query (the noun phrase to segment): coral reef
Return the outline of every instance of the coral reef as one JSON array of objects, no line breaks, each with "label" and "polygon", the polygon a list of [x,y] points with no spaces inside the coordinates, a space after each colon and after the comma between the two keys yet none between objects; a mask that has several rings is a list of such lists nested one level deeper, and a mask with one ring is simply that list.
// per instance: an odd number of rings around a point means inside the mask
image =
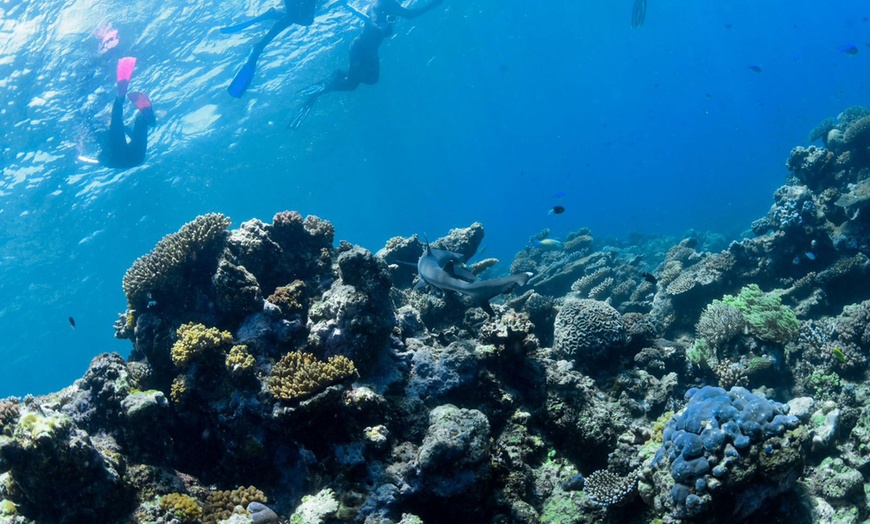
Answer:
[{"label": "coral reef", "polygon": [[[786,163],[791,175],[773,195],[771,210],[735,241],[690,230],[680,238],[634,236],[626,240],[594,237],[587,228],[568,233],[559,249],[541,249],[546,230],[515,255],[510,272],[534,272],[524,293],[494,303],[492,316],[452,293],[437,296],[412,290],[425,241],[417,236],[392,238],[377,254],[337,239],[329,221],[291,211],[277,213],[270,223],[250,219],[231,232],[223,215],[200,216],[132,265],[123,282],[129,306],[116,323],[116,336],[131,340],[131,354],[99,354],[75,385],[48,396],[0,400],[0,521],[31,522],[444,522],[602,523],[695,522],[863,522],[870,518],[864,487],[870,464],[870,388],[867,384],[870,341],[870,176],[866,108],[850,108],[811,133],[823,146],[795,147]],[[471,263],[483,240],[483,225],[475,223],[430,243],[474,276],[500,271],[494,258]]]}]

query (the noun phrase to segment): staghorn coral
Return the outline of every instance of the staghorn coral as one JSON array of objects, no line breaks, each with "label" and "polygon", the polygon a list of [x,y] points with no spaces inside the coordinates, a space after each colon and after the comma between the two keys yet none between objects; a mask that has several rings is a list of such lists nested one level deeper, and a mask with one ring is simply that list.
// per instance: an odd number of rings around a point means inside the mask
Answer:
[{"label": "staghorn coral", "polygon": [[161,305],[165,302],[172,303],[172,299],[179,296],[179,288],[184,287],[187,273],[193,274],[191,269],[204,259],[215,257],[220,252],[216,249],[226,237],[226,230],[230,224],[230,218],[218,213],[211,213],[196,217],[193,221],[186,224],[175,233],[165,236],[150,253],[137,259],[123,277],[123,287],[128,303],[132,309],[145,310],[149,304],[155,302]]},{"label": "staghorn coral", "polygon": [[269,379],[268,388],[272,395],[277,399],[287,401],[314,394],[332,385],[356,374],[353,362],[341,355],[331,357],[325,362],[319,361],[313,354],[301,352],[292,352],[285,355],[273,368]]},{"label": "staghorn coral", "polygon": [[171,348],[171,357],[176,366],[182,367],[189,365],[191,361],[210,350],[230,345],[233,339],[231,333],[214,328],[206,328],[203,324],[193,323],[188,323],[180,326],[176,331],[178,339]]},{"label": "staghorn coral", "polygon": [[637,481],[637,472],[633,471],[626,475],[620,475],[609,470],[598,470],[586,477],[584,491],[592,503],[599,506],[605,507],[622,505],[629,501],[636,493]]},{"label": "staghorn coral", "polygon": [[555,318],[553,353],[559,358],[582,360],[586,358],[604,356],[612,348],[621,346],[625,340],[625,332],[623,322],[620,315],[615,309],[603,302],[586,299],[566,300]]},{"label": "staghorn coral", "polygon": [[201,517],[203,512],[197,501],[188,495],[180,493],[171,493],[160,497],[160,503],[161,509],[172,514],[174,518],[178,519],[183,523],[190,523],[197,522]]},{"label": "staghorn coral", "polygon": [[203,524],[216,524],[221,521],[228,519],[235,513],[247,514],[246,508],[253,502],[267,503],[268,499],[264,493],[253,486],[239,487],[233,490],[220,490],[209,493],[204,506],[202,520]]}]

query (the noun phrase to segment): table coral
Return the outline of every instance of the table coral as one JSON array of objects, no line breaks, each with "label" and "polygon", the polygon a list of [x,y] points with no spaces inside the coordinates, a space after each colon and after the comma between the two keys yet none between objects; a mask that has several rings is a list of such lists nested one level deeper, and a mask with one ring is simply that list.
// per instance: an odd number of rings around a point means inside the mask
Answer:
[{"label": "table coral", "polygon": [[319,361],[313,354],[301,352],[291,352],[286,355],[273,367],[268,384],[269,391],[277,399],[287,401],[310,395],[320,391],[331,385],[350,377],[355,376],[356,372],[353,362],[342,355],[331,357],[325,362]]}]

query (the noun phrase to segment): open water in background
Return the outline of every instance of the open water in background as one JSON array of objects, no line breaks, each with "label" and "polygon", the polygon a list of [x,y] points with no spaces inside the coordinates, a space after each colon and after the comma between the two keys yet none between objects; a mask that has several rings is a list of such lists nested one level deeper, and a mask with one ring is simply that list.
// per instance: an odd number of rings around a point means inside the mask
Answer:
[{"label": "open water in background", "polygon": [[[585,226],[597,236],[680,234],[693,227],[736,237],[770,208],[773,191],[786,180],[784,163],[792,146],[806,144],[809,131],[821,120],[857,103],[870,106],[870,12],[865,1],[650,0],[645,26],[630,30],[631,0],[451,0],[416,20],[397,22],[395,36],[381,47],[381,82],[376,86],[324,96],[297,132],[283,129],[299,103],[298,91],[347,63],[347,48],[362,24],[336,5],[322,9],[313,27],[288,31],[267,48],[251,88],[242,100],[231,99],[224,89],[265,27],[227,36],[216,28],[278,6],[278,1],[191,2],[187,0],[40,0],[3,0],[0,9],[0,396],[56,391],[81,376],[93,355],[106,351],[130,352],[129,342],[113,340],[112,322],[126,306],[120,280],[132,261],[196,215],[216,210],[232,217],[234,226],[253,217],[269,222],[276,211],[291,209],[332,220],[338,237],[375,251],[391,236],[427,233],[431,239],[478,220],[486,226],[486,255],[501,258],[503,271],[532,235],[548,227],[556,239]],[[79,154],[97,155],[96,131],[106,125],[114,91],[114,62],[127,54],[139,59],[130,89],[149,93],[159,118],[144,167],[114,172],[76,161]],[[120,45],[100,56],[94,32],[108,22],[120,31]],[[562,216],[546,214],[555,203],[568,208]],[[858,47],[857,55],[839,51],[844,44]]]}]

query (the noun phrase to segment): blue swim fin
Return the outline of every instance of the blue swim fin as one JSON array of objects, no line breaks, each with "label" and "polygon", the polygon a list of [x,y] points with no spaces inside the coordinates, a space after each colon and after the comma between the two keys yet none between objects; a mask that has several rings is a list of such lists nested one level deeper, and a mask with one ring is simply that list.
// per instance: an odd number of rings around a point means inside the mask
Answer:
[{"label": "blue swim fin", "polygon": [[256,68],[255,63],[249,61],[244,64],[237,73],[228,88],[228,91],[231,96],[235,98],[240,98],[245,92],[249,86],[253,78]]}]

